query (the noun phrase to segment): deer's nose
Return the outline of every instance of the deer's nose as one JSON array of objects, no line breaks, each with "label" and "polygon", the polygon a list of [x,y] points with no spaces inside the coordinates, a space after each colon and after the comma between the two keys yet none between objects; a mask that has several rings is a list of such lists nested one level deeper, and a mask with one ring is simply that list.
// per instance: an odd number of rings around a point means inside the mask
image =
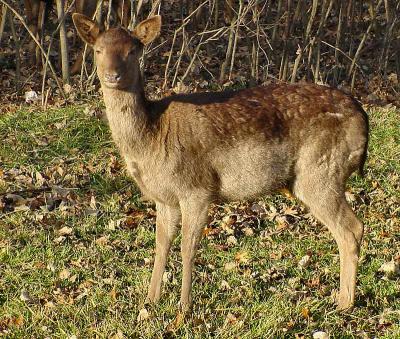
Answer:
[{"label": "deer's nose", "polygon": [[106,81],[110,83],[114,83],[118,82],[121,78],[121,76],[120,74],[116,72],[111,72],[113,73],[109,72],[111,73],[106,73],[105,76],[104,75]]}]

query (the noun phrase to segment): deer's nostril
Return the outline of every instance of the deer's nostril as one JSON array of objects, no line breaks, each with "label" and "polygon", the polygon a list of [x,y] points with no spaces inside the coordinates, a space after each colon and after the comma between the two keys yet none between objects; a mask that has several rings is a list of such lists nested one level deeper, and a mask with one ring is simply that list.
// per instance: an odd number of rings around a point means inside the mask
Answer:
[{"label": "deer's nostril", "polygon": [[121,79],[121,75],[118,73],[106,73],[105,76],[105,80],[108,82],[112,83],[117,82]]}]

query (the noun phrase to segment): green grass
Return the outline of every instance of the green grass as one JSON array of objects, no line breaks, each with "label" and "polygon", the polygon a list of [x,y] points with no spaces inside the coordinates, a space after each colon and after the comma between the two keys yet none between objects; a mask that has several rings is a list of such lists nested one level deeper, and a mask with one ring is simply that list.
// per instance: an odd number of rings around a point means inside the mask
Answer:
[{"label": "green grass", "polygon": [[[15,113],[0,116],[0,191],[24,191],[18,195],[27,200],[18,203],[0,196],[0,285],[0,333],[10,338],[109,337],[119,333],[127,337],[217,337],[221,338],[310,337],[317,330],[326,331],[332,338],[373,337],[395,338],[400,336],[400,278],[386,279],[377,271],[383,263],[393,259],[400,260],[400,145],[399,112],[392,108],[376,108],[369,111],[371,123],[370,151],[365,179],[355,176],[349,181],[349,190],[354,196],[353,207],[365,224],[365,235],[358,279],[356,308],[345,314],[336,313],[332,297],[339,284],[338,250],[328,231],[320,226],[296,201],[279,196],[269,197],[259,201],[257,207],[265,208],[265,215],[251,211],[252,204],[247,203],[213,206],[211,232],[203,239],[196,261],[193,295],[194,307],[192,316],[178,326],[171,326],[177,313],[180,288],[181,263],[178,238],[172,250],[167,269],[168,273],[161,302],[150,310],[150,319],[138,322],[137,318],[146,296],[154,252],[154,210],[152,204],[139,200],[140,194],[125,173],[106,126],[94,118],[85,115],[83,106],[43,111],[32,108],[23,108]],[[230,229],[222,226],[227,215],[237,215],[237,220],[231,228],[238,241],[236,245],[227,246]],[[34,190],[44,186],[56,186],[72,189],[68,192],[46,192]],[[299,269],[298,262],[306,253],[311,256],[310,266]],[[28,300],[21,300],[22,292],[30,294]],[[59,230],[69,228],[71,233],[62,235]],[[287,208],[292,208],[298,215],[290,216]],[[245,253],[247,260],[240,261],[238,254]],[[278,219],[270,218],[275,207]],[[228,271],[226,264],[233,262],[234,267]]]}]

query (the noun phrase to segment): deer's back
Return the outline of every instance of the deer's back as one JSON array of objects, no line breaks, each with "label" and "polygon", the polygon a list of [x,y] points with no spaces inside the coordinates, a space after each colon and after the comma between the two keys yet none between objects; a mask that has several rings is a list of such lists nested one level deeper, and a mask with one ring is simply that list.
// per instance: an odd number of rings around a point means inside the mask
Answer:
[{"label": "deer's back", "polygon": [[358,103],[349,96],[338,90],[327,87],[310,84],[275,84],[236,91],[208,92],[172,96],[155,103],[156,115],[165,115],[164,120],[176,120],[176,124],[180,124],[182,134],[194,132],[199,138],[212,135],[215,141],[226,143],[231,140],[246,139],[254,135],[262,134],[265,140],[274,140],[278,141],[291,137],[291,142],[295,142],[297,134],[302,134],[321,127],[328,130],[342,127],[343,122],[354,116],[363,117],[364,112]]},{"label": "deer's back", "polygon": [[[177,187],[206,187],[220,198],[231,199],[251,198],[288,185],[295,178],[296,166],[302,149],[312,146],[316,150],[308,157],[317,157],[316,164],[322,157],[328,161],[344,163],[352,151],[362,146],[366,132],[364,112],[354,100],[340,91],[316,85],[292,85],[282,84],[255,88],[234,92],[206,93],[173,96],[156,103],[156,108],[153,112],[157,117],[158,131],[156,144],[161,155],[163,172],[168,172],[171,183]],[[347,172],[355,170],[351,168]]]}]

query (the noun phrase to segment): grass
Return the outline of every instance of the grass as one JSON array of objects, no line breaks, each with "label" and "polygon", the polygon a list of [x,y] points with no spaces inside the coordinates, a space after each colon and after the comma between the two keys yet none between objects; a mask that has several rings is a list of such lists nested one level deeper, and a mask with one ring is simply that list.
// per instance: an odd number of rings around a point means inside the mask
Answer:
[{"label": "grass", "polygon": [[[192,316],[182,323],[174,323],[179,298],[181,266],[178,238],[170,255],[161,303],[149,310],[150,318],[143,321],[136,320],[145,298],[154,254],[154,209],[151,204],[140,200],[140,194],[125,173],[106,126],[99,121],[84,114],[84,106],[43,111],[29,107],[0,117],[0,191],[21,191],[15,197],[0,196],[0,289],[0,333],[9,338],[44,337],[59,338],[113,337],[217,337],[221,338],[310,337],[316,331],[326,331],[332,338],[375,337],[391,338],[400,337],[400,277],[387,279],[378,271],[381,265],[392,260],[400,260],[400,172],[399,111],[392,108],[376,108],[369,111],[371,126],[370,150],[365,179],[355,176],[348,182],[353,207],[365,224],[365,235],[358,278],[356,307],[352,312],[337,314],[332,300],[339,283],[338,252],[332,237],[295,200],[281,196],[268,197],[257,202],[213,206],[212,220],[197,256],[193,297],[195,303]],[[310,256],[309,266],[300,268],[297,263],[306,255]],[[36,189],[45,186],[56,186],[60,189],[46,192]]]}]

